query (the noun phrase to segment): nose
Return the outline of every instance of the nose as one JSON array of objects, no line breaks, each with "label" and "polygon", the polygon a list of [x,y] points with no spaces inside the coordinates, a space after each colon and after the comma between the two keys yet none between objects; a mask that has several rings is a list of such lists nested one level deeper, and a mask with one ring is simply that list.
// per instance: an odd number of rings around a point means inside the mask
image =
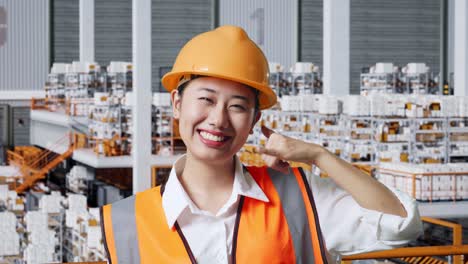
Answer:
[{"label": "nose", "polygon": [[227,110],[222,104],[218,104],[216,107],[212,108],[212,111],[210,111],[209,118],[209,124],[215,128],[227,128],[229,124],[229,116]]}]

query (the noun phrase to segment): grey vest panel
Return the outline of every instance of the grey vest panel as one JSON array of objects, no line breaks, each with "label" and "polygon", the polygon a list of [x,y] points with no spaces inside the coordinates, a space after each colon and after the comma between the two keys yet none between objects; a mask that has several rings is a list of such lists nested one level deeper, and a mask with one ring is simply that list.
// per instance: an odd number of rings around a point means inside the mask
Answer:
[{"label": "grey vest panel", "polygon": [[122,264],[133,263],[140,263],[139,242],[138,244],[135,208],[135,196],[132,196],[112,204],[112,223],[115,247],[118,263]]},{"label": "grey vest panel", "polygon": [[286,217],[292,238],[296,257],[296,263],[315,263],[312,243],[311,238],[311,233],[303,196],[295,176],[291,168],[289,174],[282,173],[268,167],[268,173],[280,198],[284,213]]}]

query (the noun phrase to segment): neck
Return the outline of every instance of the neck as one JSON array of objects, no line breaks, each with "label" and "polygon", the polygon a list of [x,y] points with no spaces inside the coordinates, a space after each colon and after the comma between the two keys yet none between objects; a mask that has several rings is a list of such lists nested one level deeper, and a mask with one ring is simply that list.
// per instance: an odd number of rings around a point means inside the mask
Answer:
[{"label": "neck", "polygon": [[187,155],[184,169],[179,180],[187,193],[194,203],[201,209],[216,214],[223,204],[225,204],[232,192],[235,170],[234,163],[234,159],[232,158],[224,162],[209,162],[198,160],[188,152]]},{"label": "neck", "polygon": [[234,180],[235,166],[234,158],[229,159],[221,162],[213,162],[207,163],[206,161],[198,160],[188,152],[187,155],[184,170],[181,175],[181,179],[180,180],[186,190],[190,190],[196,192],[202,192],[207,193],[222,190],[232,190],[233,180]]}]

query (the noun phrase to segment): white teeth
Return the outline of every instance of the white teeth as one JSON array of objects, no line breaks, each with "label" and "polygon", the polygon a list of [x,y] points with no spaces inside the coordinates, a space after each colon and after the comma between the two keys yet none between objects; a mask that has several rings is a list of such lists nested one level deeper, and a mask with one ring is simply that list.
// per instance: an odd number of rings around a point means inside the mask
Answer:
[{"label": "white teeth", "polygon": [[220,142],[224,140],[224,137],[220,136],[217,136],[204,131],[201,131],[200,134],[203,138],[213,141],[215,141]]}]

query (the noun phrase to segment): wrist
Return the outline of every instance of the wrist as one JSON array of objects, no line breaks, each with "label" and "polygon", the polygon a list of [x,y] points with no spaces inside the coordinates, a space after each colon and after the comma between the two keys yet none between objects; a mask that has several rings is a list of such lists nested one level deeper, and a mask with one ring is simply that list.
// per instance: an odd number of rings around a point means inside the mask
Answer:
[{"label": "wrist", "polygon": [[310,143],[311,145],[309,158],[310,160],[309,164],[314,164],[318,166],[327,154],[329,154],[328,150],[324,147],[316,144]]}]

